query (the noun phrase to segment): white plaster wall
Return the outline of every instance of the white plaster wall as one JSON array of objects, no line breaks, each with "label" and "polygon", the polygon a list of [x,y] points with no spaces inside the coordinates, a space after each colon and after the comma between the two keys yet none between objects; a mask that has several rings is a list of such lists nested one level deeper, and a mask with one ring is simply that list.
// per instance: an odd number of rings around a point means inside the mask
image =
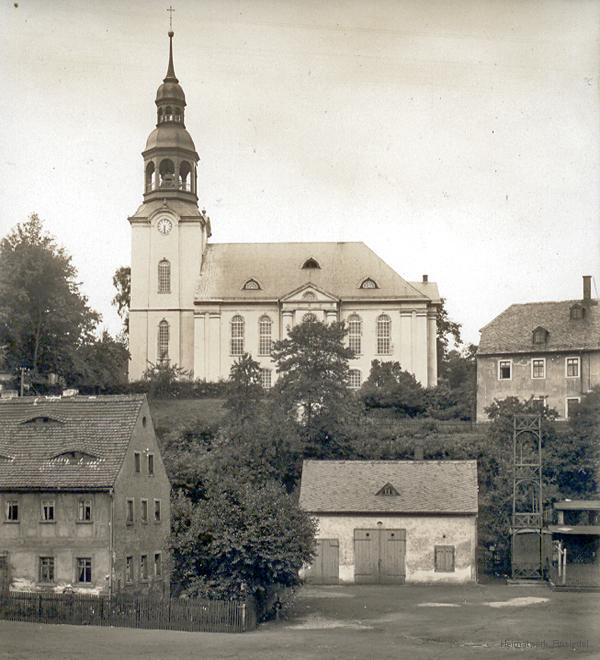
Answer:
[{"label": "white plaster wall", "polygon": [[[354,529],[376,529],[380,521],[383,529],[406,529],[406,583],[463,583],[476,581],[476,516],[446,516],[442,515],[430,516],[394,516],[385,514],[381,516],[359,515],[321,515],[315,516],[318,522],[317,538],[339,539],[340,583],[354,583]],[[434,564],[434,545],[455,545],[455,572],[436,572]]]}]

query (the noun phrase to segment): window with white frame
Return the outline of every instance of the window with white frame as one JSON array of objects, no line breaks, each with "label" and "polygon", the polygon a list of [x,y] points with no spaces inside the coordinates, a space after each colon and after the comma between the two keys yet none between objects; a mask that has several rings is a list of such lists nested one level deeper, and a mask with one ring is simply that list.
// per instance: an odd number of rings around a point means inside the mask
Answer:
[{"label": "window with white frame", "polygon": [[361,341],[362,337],[362,322],[360,316],[353,314],[348,317],[348,334],[349,348],[353,351],[355,355],[360,355],[362,351]]},{"label": "window with white frame", "polygon": [[565,374],[567,378],[578,378],[580,375],[580,357],[567,357],[565,360]]},{"label": "window with white frame", "polygon": [[162,259],[158,264],[158,294],[167,294],[171,292],[171,269],[170,262],[166,259]]},{"label": "window with white frame", "polygon": [[361,371],[357,369],[351,369],[349,372],[349,387],[352,389],[359,389],[361,386]]},{"label": "window with white frame", "polygon": [[80,499],[78,503],[78,522],[92,522],[92,501],[88,499]]},{"label": "window with white frame", "polygon": [[17,500],[7,500],[5,507],[5,518],[6,522],[19,522],[19,504]]},{"label": "window with white frame", "polygon": [[512,360],[498,360],[498,380],[512,380]]},{"label": "window with white frame", "polygon": [[164,319],[160,321],[158,326],[157,351],[158,363],[163,366],[168,365],[169,361],[169,323]]},{"label": "window with white frame", "polygon": [[260,370],[260,382],[261,386],[265,389],[270,389],[272,386],[272,374],[271,369],[264,368]]},{"label": "window with white frame", "polygon": [[55,578],[55,557],[42,556],[44,557],[39,557],[39,581],[45,583],[49,583],[54,582]]},{"label": "window with white frame", "polygon": [[244,345],[245,323],[244,318],[238,314],[231,318],[230,328],[231,336],[230,343],[231,355],[235,356],[244,354]]},{"label": "window with white frame", "polygon": [[377,323],[376,327],[377,333],[377,354],[382,355],[391,354],[391,320],[389,316],[384,313],[377,318]]},{"label": "window with white frame", "polygon": [[531,360],[531,375],[532,379],[545,379],[545,371],[546,363],[545,358],[535,358]]},{"label": "window with white frame", "polygon": [[41,505],[41,518],[42,522],[55,522],[55,504],[54,500],[42,500]]},{"label": "window with white frame", "polygon": [[271,318],[265,315],[260,317],[259,322],[259,355],[264,356],[270,355],[272,347],[272,323]]},{"label": "window with white frame", "polygon": [[92,581],[92,559],[89,557],[78,557],[77,560],[77,582],[82,583],[90,584]]}]

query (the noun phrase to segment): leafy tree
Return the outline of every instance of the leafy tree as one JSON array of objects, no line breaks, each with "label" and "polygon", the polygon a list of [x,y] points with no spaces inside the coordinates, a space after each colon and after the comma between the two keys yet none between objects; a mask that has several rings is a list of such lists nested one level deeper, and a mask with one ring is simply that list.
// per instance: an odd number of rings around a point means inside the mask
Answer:
[{"label": "leafy tree", "polygon": [[440,375],[444,375],[445,365],[445,361],[448,353],[450,340],[451,338],[458,347],[462,343],[461,334],[461,324],[453,321],[449,317],[445,305],[446,300],[442,298],[441,303],[438,309],[437,320],[437,352],[438,370]]},{"label": "leafy tree", "polygon": [[358,414],[357,404],[348,388],[349,368],[348,361],[355,354],[343,344],[347,331],[343,323],[327,324],[312,320],[307,320],[291,329],[286,339],[275,342],[272,354],[279,377],[272,394],[287,414],[298,419],[305,444],[305,455],[322,458],[342,455],[345,435]]},{"label": "leafy tree", "polygon": [[55,239],[44,231],[42,222],[36,214],[32,214],[26,222],[18,225],[0,243],[0,345],[6,346],[6,358],[9,368],[28,367],[35,375],[53,372],[66,376],[71,375],[74,369],[75,354],[82,345],[93,340],[93,332],[100,319],[99,315],[88,306],[87,298],[80,293],[77,273],[70,256],[56,243]]},{"label": "leafy tree", "polygon": [[173,384],[178,380],[183,378],[189,379],[190,373],[177,365],[150,363],[143,375],[142,380],[148,383],[148,397],[157,399],[168,398],[172,394],[173,388]]},{"label": "leafy tree", "polygon": [[427,395],[428,402],[427,407],[427,414],[437,419],[457,419],[468,420],[474,418],[476,401],[476,362],[475,355],[477,348],[472,343],[460,350],[451,350],[447,352],[437,387],[428,390]]},{"label": "leafy tree", "polygon": [[72,384],[82,389],[90,390],[97,393],[109,391],[116,387],[127,384],[127,372],[129,352],[123,338],[113,338],[105,329],[100,338],[89,341],[81,346],[74,355],[74,372]]},{"label": "leafy tree", "polygon": [[368,378],[361,388],[360,395],[366,406],[370,408],[392,408],[403,416],[413,417],[424,413],[426,405],[425,392],[412,373],[403,370],[398,362],[373,360],[371,364],[371,370]]},{"label": "leafy tree", "polygon": [[218,475],[208,485],[205,498],[194,504],[186,498],[175,498],[174,505],[173,551],[175,568],[173,577],[180,591],[187,595],[213,597],[217,596],[240,597],[251,595],[262,601],[274,586],[294,586],[299,583],[298,570],[313,559],[315,524],[308,514],[300,509],[295,499],[286,493],[281,486],[273,482],[258,485]]},{"label": "leafy tree", "polygon": [[265,392],[260,383],[260,365],[248,353],[244,353],[231,365],[228,387],[228,394],[224,406],[228,412],[225,422],[227,426],[243,429],[256,414]]},{"label": "leafy tree", "polygon": [[117,311],[123,323],[123,329],[126,335],[129,330],[129,314],[131,290],[131,268],[128,266],[121,266],[115,272],[113,276],[113,285],[116,289],[116,293],[111,303],[117,307]]}]

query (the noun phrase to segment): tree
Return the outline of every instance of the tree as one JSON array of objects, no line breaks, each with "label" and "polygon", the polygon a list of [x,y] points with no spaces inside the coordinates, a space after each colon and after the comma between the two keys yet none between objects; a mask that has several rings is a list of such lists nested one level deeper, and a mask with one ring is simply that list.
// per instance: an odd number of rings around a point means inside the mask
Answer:
[{"label": "tree", "polygon": [[476,362],[475,355],[477,348],[474,344],[470,344],[460,350],[451,350],[447,352],[444,360],[442,373],[436,387],[427,391],[427,414],[437,419],[459,419],[468,420],[474,418],[476,401]]},{"label": "tree", "polygon": [[298,570],[313,559],[315,524],[308,514],[300,509],[295,499],[286,493],[281,486],[273,482],[257,485],[221,475],[217,475],[208,485],[205,498],[194,504],[186,498],[179,497],[174,500],[173,550],[175,570],[173,578],[180,591],[191,596],[214,596],[239,597],[251,595],[262,601],[271,589],[278,586],[289,587],[299,584]]},{"label": "tree", "polygon": [[113,284],[117,292],[112,300],[112,304],[117,307],[117,311],[123,323],[123,329],[126,335],[129,330],[129,314],[131,290],[131,268],[128,266],[120,266],[115,272],[113,276]]},{"label": "tree", "polygon": [[58,245],[53,237],[44,232],[42,222],[36,214],[32,214],[27,221],[19,225],[0,242],[0,345],[6,346],[6,360],[11,369],[26,367],[32,370],[34,376],[54,372],[67,377],[73,373],[76,351],[84,344],[93,340],[93,332],[101,317],[88,306],[87,298],[80,293],[77,272],[69,255]]},{"label": "tree", "polygon": [[275,342],[272,353],[279,377],[272,394],[285,411],[298,419],[305,444],[305,455],[317,458],[337,456],[343,451],[344,439],[358,412],[357,405],[348,388],[349,369],[348,360],[354,356],[353,351],[343,344],[347,331],[343,323],[327,324],[313,320],[307,320],[291,329],[286,339]]},{"label": "tree", "polygon": [[447,357],[450,338],[452,338],[455,344],[459,347],[462,342],[461,335],[461,324],[450,320],[445,305],[446,300],[442,298],[441,303],[438,309],[437,318],[437,353],[438,371],[441,376],[444,376],[446,358]]},{"label": "tree", "polygon": [[105,329],[100,338],[86,342],[78,349],[74,357],[74,371],[72,384],[83,389],[87,389],[97,393],[109,391],[116,387],[127,384],[127,372],[129,352],[123,338],[113,338]]},{"label": "tree", "polygon": [[360,390],[360,395],[367,408],[392,408],[403,416],[413,417],[424,413],[426,405],[425,392],[412,373],[402,370],[400,362],[372,360],[369,376]]},{"label": "tree", "polygon": [[228,394],[224,406],[228,412],[225,422],[227,426],[243,429],[256,414],[261,401],[264,395],[264,391],[260,383],[260,365],[248,353],[244,353],[231,365],[228,387]]}]

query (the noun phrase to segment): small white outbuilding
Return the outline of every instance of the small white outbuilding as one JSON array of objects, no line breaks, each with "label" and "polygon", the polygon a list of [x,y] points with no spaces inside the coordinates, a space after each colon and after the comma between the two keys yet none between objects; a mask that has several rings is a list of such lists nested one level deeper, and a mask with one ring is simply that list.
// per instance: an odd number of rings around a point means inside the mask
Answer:
[{"label": "small white outbuilding", "polygon": [[477,466],[476,460],[322,461],[306,460],[303,465],[299,505],[318,520],[317,556],[305,575],[308,581],[324,584],[351,583],[463,583],[476,581],[476,558],[478,499]]}]

